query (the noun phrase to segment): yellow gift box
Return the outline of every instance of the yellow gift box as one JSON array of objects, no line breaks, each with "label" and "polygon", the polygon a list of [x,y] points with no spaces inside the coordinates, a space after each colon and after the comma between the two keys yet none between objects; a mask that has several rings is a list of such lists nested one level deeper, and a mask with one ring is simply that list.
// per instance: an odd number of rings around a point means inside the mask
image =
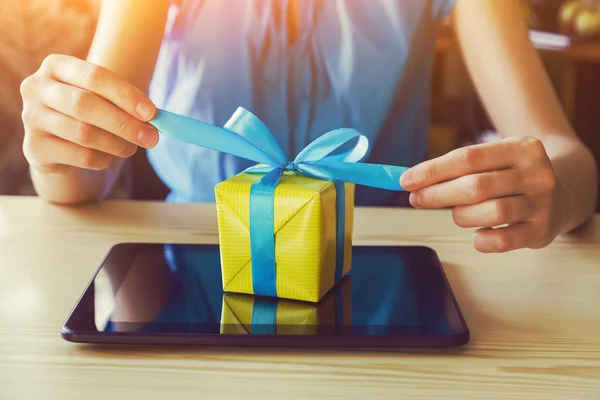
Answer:
[{"label": "yellow gift box", "polygon": [[[225,293],[223,299],[220,333],[225,334],[258,334],[297,335],[332,334],[351,325],[351,281],[345,278],[339,286],[334,289],[335,295],[331,293],[325,296],[320,303],[316,304],[292,300],[282,299],[260,298],[248,294]],[[274,325],[270,326],[260,325],[263,321],[271,319]],[[260,312],[264,315],[256,315]]]},{"label": "yellow gift box", "polygon": [[[310,302],[318,302],[335,284],[337,232],[336,189],[333,182],[317,179],[292,172],[286,172],[281,178],[274,192],[274,217],[276,280],[277,297]],[[225,292],[253,294],[252,267],[249,226],[250,214],[250,187],[264,175],[253,173],[241,173],[216,185],[215,191],[219,233],[223,286]],[[345,220],[343,276],[350,270],[351,260],[354,206],[354,184],[345,183]]]}]

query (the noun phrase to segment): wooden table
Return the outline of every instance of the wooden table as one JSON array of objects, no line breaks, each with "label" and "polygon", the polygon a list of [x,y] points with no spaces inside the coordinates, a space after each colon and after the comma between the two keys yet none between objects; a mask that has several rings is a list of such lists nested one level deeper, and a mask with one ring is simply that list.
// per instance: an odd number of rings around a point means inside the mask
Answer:
[{"label": "wooden table", "polygon": [[471,343],[460,349],[405,351],[378,350],[332,351],[317,350],[184,348],[75,345],[62,340],[58,330],[110,245],[124,241],[152,242],[213,243],[217,241],[216,217],[213,205],[170,205],[158,203],[112,202],[77,208],[64,208],[48,205],[34,198],[0,198],[0,399],[111,399],[129,395],[136,399],[181,398],[307,398],[540,399],[600,399],[600,217],[572,236],[559,238],[551,247],[541,251],[521,251],[500,255],[481,255],[470,247],[471,231],[456,227],[447,211],[360,209],[356,210],[356,244],[428,245],[438,252],[472,333]]}]

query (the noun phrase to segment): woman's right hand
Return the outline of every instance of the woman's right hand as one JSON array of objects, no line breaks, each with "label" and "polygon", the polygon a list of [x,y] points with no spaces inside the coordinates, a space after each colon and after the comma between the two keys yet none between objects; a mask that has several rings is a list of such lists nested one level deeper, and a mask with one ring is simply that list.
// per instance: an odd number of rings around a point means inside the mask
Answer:
[{"label": "woman's right hand", "polygon": [[32,168],[43,173],[59,172],[63,168],[80,168],[94,170],[102,170],[109,167],[115,157],[128,158],[136,152],[138,146],[150,148],[156,145],[158,138],[157,130],[147,122],[155,116],[156,108],[145,94],[107,69],[73,57],[62,55],[51,55],[46,58],[38,71],[24,80],[20,86],[24,105],[22,117],[25,129],[23,148],[24,154]]}]

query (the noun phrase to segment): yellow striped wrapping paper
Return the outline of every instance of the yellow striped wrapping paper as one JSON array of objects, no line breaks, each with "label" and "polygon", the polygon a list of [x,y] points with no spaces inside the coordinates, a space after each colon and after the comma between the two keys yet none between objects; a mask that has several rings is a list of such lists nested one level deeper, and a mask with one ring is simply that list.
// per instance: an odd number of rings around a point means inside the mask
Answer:
[{"label": "yellow striped wrapping paper", "polygon": [[[317,304],[285,299],[277,299],[276,312],[276,329],[274,334],[281,335],[308,335],[333,333],[338,329],[342,329],[351,325],[351,279],[345,279],[333,290],[340,296],[334,296],[333,293],[328,294]],[[253,334],[253,320],[254,304],[256,297],[251,295],[234,293],[225,293],[223,298],[220,333],[225,334]],[[335,327],[336,320],[343,322],[343,327]],[[340,312],[341,316],[336,316],[335,312]]]},{"label": "yellow striped wrapping paper", "polygon": [[[334,285],[336,260],[336,191],[333,182],[313,178],[292,172],[285,172],[275,190],[274,217],[276,276],[277,297],[317,303]],[[241,173],[215,186],[216,205],[217,209],[223,285],[224,292],[253,294],[249,225],[250,188],[252,184],[261,178],[262,174]],[[351,262],[354,204],[354,184],[345,183],[345,227],[344,276],[350,269]]]}]

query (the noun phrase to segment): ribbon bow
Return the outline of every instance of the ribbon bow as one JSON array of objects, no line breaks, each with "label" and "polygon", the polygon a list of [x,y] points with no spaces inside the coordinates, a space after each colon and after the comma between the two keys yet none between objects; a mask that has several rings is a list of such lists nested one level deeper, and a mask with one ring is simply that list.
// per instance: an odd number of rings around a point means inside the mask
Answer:
[{"label": "ribbon bow", "polygon": [[[325,133],[303,149],[293,161],[289,161],[277,143],[273,135],[263,122],[250,112],[239,107],[223,128],[159,109],[156,116],[150,123],[162,133],[175,139],[226,153],[259,163],[243,172],[265,174],[262,178],[253,184],[250,193],[250,234],[253,290],[254,294],[276,297],[274,215],[274,192],[284,171],[292,171],[315,178],[332,181],[336,187],[337,219],[336,283],[342,277],[344,252],[345,212],[345,193],[344,182],[390,190],[401,191],[400,176],[409,168],[387,165],[358,163],[366,154],[369,146],[367,138],[354,129],[342,128]],[[348,149],[339,151],[345,145]]]}]

